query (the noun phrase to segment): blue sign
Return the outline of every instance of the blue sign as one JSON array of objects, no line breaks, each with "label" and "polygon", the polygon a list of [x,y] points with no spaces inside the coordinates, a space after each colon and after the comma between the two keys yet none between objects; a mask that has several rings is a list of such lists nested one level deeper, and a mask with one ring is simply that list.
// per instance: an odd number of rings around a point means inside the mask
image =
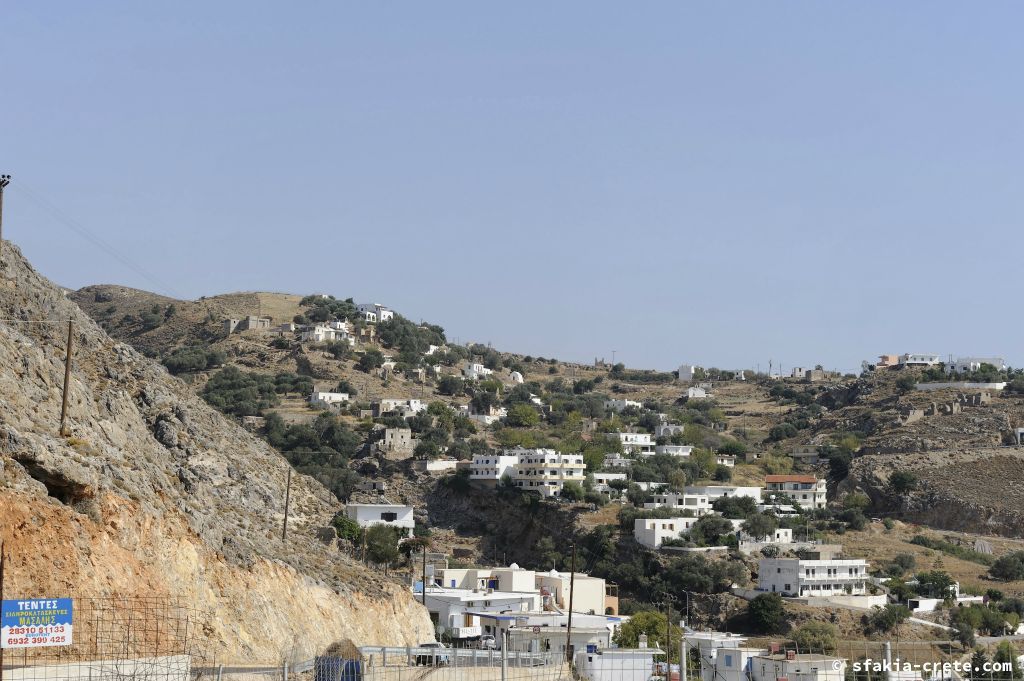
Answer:
[{"label": "blue sign", "polygon": [[42,599],[4,600],[0,603],[0,648],[18,648],[71,645],[72,641],[73,600],[70,598]]}]

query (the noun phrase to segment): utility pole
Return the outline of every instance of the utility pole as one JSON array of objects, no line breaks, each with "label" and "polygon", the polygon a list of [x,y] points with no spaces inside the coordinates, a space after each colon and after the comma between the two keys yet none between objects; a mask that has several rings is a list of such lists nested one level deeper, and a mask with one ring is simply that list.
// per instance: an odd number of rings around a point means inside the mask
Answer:
[{"label": "utility pole", "polygon": [[[0,258],[2,258],[2,242],[3,234],[2,227],[3,191],[9,184],[12,177],[8,174],[0,175]],[[2,679],[2,668],[0,668],[0,679]]]},{"label": "utility pole", "polygon": [[422,580],[421,603],[426,608],[426,589],[427,581],[426,577],[427,573],[426,569],[427,559],[427,548],[425,544],[422,548],[423,553],[422,560]]},{"label": "utility pole", "polygon": [[572,549],[569,596],[569,606],[567,626],[566,651],[566,655],[567,661],[571,667],[572,662],[571,643],[572,619],[573,609],[574,581],[577,551],[575,543],[572,543]]},{"label": "utility pole", "polygon": [[287,470],[286,489],[286,495],[284,511],[284,516],[282,534],[282,541],[286,540],[288,517],[289,513],[290,495],[290,485],[292,470],[290,464]]},{"label": "utility pole", "polygon": [[60,436],[67,437],[66,421],[69,397],[69,389],[74,326],[74,321],[69,319],[68,326],[68,330],[64,379],[62,399],[62,406],[59,432]]}]

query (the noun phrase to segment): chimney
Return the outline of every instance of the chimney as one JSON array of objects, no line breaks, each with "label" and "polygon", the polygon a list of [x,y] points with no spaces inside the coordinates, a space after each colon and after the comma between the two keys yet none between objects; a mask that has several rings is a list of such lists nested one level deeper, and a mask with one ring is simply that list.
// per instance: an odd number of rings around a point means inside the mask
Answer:
[{"label": "chimney", "polygon": [[647,648],[648,638],[646,634],[641,634],[638,638],[638,648],[644,649]]},{"label": "chimney", "polygon": [[791,661],[795,660],[796,655],[796,651],[794,650],[787,650],[786,653],[786,657],[787,661]]}]

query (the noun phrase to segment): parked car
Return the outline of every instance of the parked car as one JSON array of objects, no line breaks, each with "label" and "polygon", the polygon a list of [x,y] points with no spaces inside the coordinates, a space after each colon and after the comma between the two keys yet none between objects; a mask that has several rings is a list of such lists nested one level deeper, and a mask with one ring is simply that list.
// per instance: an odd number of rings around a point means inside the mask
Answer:
[{"label": "parked car", "polygon": [[450,662],[450,653],[445,645],[439,642],[428,642],[419,645],[415,660],[415,665],[438,666],[448,665]]},{"label": "parked car", "polygon": [[486,634],[481,636],[479,643],[479,648],[485,650],[493,650],[497,649],[497,646],[495,638],[493,635]]}]

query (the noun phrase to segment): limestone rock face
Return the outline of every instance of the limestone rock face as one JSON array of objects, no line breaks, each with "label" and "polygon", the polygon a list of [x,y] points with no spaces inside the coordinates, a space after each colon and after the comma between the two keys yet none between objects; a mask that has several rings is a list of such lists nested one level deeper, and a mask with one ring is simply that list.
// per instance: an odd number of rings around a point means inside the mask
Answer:
[{"label": "limestone rock face", "polygon": [[[404,588],[361,566],[316,536],[340,507],[330,493],[312,478],[293,474],[288,539],[280,540],[287,462],[272,448],[208,406],[162,366],[110,338],[57,287],[34,271],[14,246],[4,242],[0,272],[0,532],[9,552],[6,593],[22,595],[177,595],[212,613],[208,637],[218,659],[273,662],[285,656],[311,655],[340,640],[363,644],[414,645],[433,636],[428,614]],[[58,434],[68,322],[75,322],[67,438]]]}]

